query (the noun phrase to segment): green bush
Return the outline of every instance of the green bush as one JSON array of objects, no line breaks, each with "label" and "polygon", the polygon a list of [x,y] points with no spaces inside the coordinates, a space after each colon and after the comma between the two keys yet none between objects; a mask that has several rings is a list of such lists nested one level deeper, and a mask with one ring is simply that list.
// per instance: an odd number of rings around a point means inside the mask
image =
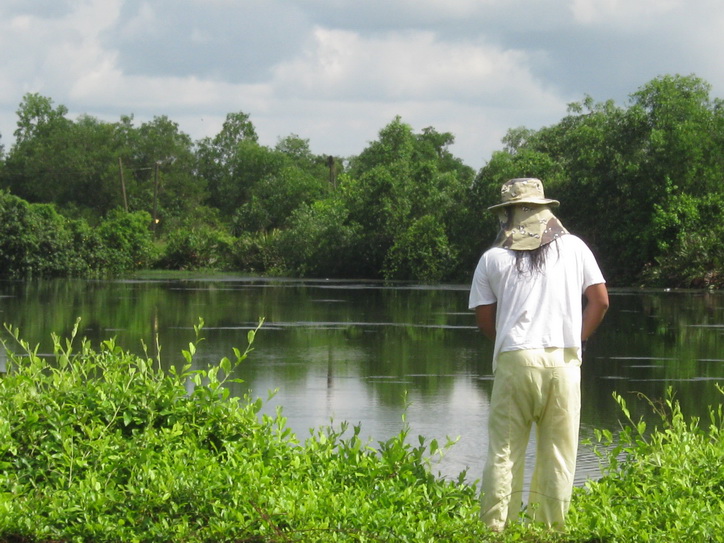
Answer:
[{"label": "green bush", "polygon": [[232,269],[250,273],[274,275],[285,273],[284,259],[279,250],[281,235],[281,230],[272,230],[267,232],[243,233],[234,241],[231,259],[231,265]]},{"label": "green bush", "polygon": [[147,268],[154,259],[153,236],[150,228],[152,220],[150,214],[144,211],[130,213],[117,209],[109,213],[99,226],[97,230],[105,248],[104,263],[104,268],[112,272],[117,272]]},{"label": "green bush", "polygon": [[616,438],[610,431],[598,431],[599,453],[603,460],[603,479],[590,483],[575,493],[572,510],[568,519],[569,537],[575,541],[609,541],[613,542],[678,541],[697,542],[720,541],[724,529],[724,420],[722,404],[710,409],[710,417],[704,426],[698,419],[686,420],[671,390],[662,402],[648,402],[661,417],[662,427],[649,432],[644,421],[632,421],[623,397],[615,396],[628,423]]},{"label": "green bush", "polygon": [[656,259],[656,265],[649,266],[644,270],[643,279],[648,284],[658,286],[693,288],[721,288],[724,284],[724,246],[721,242],[724,232],[723,216],[724,196],[717,194],[709,194],[704,197],[696,198],[686,194],[672,195],[667,209],[657,205],[652,226],[659,240],[659,255]]},{"label": "green bush", "polygon": [[159,264],[161,268],[183,270],[214,269],[228,269],[234,240],[230,235],[222,231],[203,226],[198,228],[184,228],[174,231],[169,235],[166,247],[161,257]]},{"label": "green bush", "polygon": [[[181,369],[162,371],[154,360],[129,354],[109,339],[95,351],[87,341],[54,338],[54,359],[43,359],[12,330],[12,335],[22,347],[21,354],[9,354],[7,375],[0,380],[0,541],[271,541],[473,541],[480,536],[474,487],[436,479],[430,473],[426,459],[440,451],[437,442],[420,439],[418,447],[410,445],[406,426],[398,435],[373,447],[359,438],[360,427],[322,428],[312,432],[302,443],[290,430],[282,414],[260,416],[261,400],[231,397],[225,384],[250,351],[234,350],[234,360],[226,358],[202,371],[191,369],[197,343],[190,343]],[[249,332],[249,346],[257,332]]]},{"label": "green bush", "polygon": [[53,204],[31,204],[4,191],[0,191],[0,275],[11,278],[89,276],[105,272],[117,273],[149,266],[154,259],[152,234],[149,228],[151,220],[147,212],[128,213],[118,210],[113,212],[95,229],[91,228],[85,220],[72,220],[60,215]]},{"label": "green bush", "polygon": [[279,242],[279,252],[283,257],[287,268],[296,275],[311,277],[359,277],[364,275],[360,270],[358,253],[359,249],[360,229],[359,225],[348,222],[349,212],[341,201],[335,197],[317,201],[310,205],[303,205],[294,212],[290,220],[290,228],[282,233]]},{"label": "green bush", "polygon": [[448,277],[455,265],[456,258],[454,252],[451,248],[443,227],[432,215],[426,215],[414,221],[410,227],[400,236],[396,240],[388,252],[385,260],[384,275],[386,279],[414,280],[429,283],[439,282]]},{"label": "green bush", "polygon": [[103,266],[102,248],[96,233],[91,230],[84,220],[70,220],[57,213],[55,207],[50,204],[31,204],[6,192],[0,191],[0,275],[11,278],[74,276],[87,276],[98,272]]},{"label": "green bush", "polygon": [[429,459],[442,451],[436,440],[412,439],[403,418],[402,431],[383,443],[362,442],[360,426],[312,429],[304,441],[292,434],[280,409],[275,415],[261,415],[261,399],[232,397],[226,384],[233,380],[234,369],[246,359],[259,329],[249,331],[247,349],[202,370],[192,370],[202,324],[196,326],[197,338],[182,354],[178,369],[161,370],[158,360],[127,353],[112,340],[103,341],[96,350],[86,341],[76,339],[78,324],[68,340],[53,336],[53,357],[42,357],[11,328],[9,340],[20,347],[17,355],[3,342],[7,352],[7,374],[0,377],[0,542],[151,542],[170,541],[287,542],[540,542],[573,543],[649,541],[717,542],[724,530],[724,407],[713,408],[706,424],[685,419],[671,393],[663,402],[649,402],[661,416],[662,427],[652,430],[631,419],[625,401],[617,397],[627,423],[617,437],[609,431],[599,431],[603,477],[575,490],[565,531],[554,531],[527,522],[515,523],[500,534],[489,533],[480,522],[475,486],[463,483],[465,472],[455,481],[438,479],[430,473]]}]

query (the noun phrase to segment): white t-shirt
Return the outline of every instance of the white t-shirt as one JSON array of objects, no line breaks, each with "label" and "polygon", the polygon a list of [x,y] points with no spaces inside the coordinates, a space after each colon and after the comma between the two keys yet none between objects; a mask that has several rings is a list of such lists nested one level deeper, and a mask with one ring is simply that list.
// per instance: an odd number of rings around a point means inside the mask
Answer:
[{"label": "white t-shirt", "polygon": [[483,254],[475,271],[469,298],[469,308],[496,303],[496,336],[493,359],[493,371],[500,352],[528,349],[581,347],[582,311],[582,295],[588,286],[606,282],[591,251],[581,239],[571,234],[565,234],[550,244],[542,272],[518,272],[514,250],[499,248],[491,248]]}]

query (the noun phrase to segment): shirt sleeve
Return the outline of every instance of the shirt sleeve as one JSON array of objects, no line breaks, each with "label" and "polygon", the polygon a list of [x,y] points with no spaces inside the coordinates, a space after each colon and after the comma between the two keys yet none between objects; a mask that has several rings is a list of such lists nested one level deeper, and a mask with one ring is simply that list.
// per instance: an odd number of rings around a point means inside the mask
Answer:
[{"label": "shirt sleeve", "polygon": [[491,287],[487,269],[487,262],[485,253],[481,258],[476,268],[471,286],[469,298],[469,309],[474,309],[479,306],[492,304],[497,302],[497,298]]},{"label": "shirt sleeve", "polygon": [[583,291],[585,291],[589,286],[606,282],[604,277],[591,250],[584,244],[583,257]]}]

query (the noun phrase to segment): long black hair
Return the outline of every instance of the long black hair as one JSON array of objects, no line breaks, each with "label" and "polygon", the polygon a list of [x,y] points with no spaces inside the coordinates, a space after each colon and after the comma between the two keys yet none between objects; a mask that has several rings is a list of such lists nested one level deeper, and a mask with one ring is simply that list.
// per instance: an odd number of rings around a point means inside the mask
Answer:
[{"label": "long black hair", "polygon": [[553,242],[545,244],[533,250],[513,250],[515,255],[517,271],[522,274],[529,273],[540,273],[543,271],[549,250],[552,245],[556,244],[554,240]]}]

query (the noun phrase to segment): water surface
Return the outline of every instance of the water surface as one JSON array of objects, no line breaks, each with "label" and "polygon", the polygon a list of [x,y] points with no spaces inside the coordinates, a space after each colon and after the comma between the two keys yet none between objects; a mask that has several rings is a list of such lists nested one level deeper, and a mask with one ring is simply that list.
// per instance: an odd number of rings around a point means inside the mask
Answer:
[{"label": "water surface", "polygon": [[[245,348],[247,332],[264,319],[251,355],[238,371],[243,384],[233,384],[233,392],[267,398],[271,390],[276,392],[263,408],[266,413],[282,408],[290,427],[304,440],[311,428],[344,422],[361,425],[363,435],[375,443],[398,433],[405,417],[415,443],[418,434],[443,442],[447,436],[460,440],[433,469],[449,478],[467,469],[469,482],[479,478],[485,454],[488,401],[492,386],[490,355],[493,345],[476,330],[473,313],[467,310],[468,285],[427,286],[365,282],[249,278],[230,275],[138,276],[132,279],[101,281],[62,280],[0,283],[0,320],[20,328],[22,336],[49,353],[51,332],[67,336],[77,318],[81,318],[81,334],[96,342],[114,336],[123,347],[142,353],[142,344],[166,366],[182,364],[181,350],[194,340],[193,327],[201,316],[205,323],[195,363],[200,368],[233,354],[233,347]],[[612,290],[610,313],[589,345],[583,365],[582,438],[592,437],[594,428],[618,429],[620,414],[611,394],[615,391],[627,398],[634,416],[656,421],[645,402],[637,401],[637,392],[658,400],[672,386],[686,413],[704,416],[708,406],[722,401],[716,385],[724,380],[724,297],[721,293]],[[577,483],[598,475],[597,461],[589,447],[580,447]],[[154,351],[158,336],[162,352]]]}]

